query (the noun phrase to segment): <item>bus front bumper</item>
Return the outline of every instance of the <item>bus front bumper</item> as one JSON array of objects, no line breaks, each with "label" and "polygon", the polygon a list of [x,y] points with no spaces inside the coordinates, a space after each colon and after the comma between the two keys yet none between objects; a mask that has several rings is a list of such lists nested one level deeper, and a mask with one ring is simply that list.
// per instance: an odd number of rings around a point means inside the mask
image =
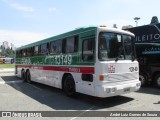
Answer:
[{"label": "bus front bumper", "polygon": [[128,93],[132,92],[137,91],[140,89],[141,83],[140,81],[135,81],[137,82],[127,83],[128,84],[114,85],[115,86],[111,85],[105,85],[99,86],[99,85],[94,88],[96,88],[95,91],[95,96],[104,98],[107,97],[115,96]]}]

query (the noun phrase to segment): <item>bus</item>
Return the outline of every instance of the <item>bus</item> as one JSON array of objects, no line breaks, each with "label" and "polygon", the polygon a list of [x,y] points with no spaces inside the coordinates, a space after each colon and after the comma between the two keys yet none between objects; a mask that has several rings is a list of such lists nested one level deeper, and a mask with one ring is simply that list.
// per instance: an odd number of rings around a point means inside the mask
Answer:
[{"label": "bus", "polygon": [[16,51],[15,72],[16,76],[21,77],[23,81],[30,83],[33,81],[58,88],[62,89],[67,96],[73,96],[77,93],[81,93],[93,96],[102,98],[107,97],[114,96],[139,90],[141,85],[139,78],[139,68],[137,60],[135,59],[134,34],[126,31],[110,28],[103,26],[94,27],[92,26],[80,28],[55,36],[39,41],[20,47]]},{"label": "bus", "polygon": [[[128,28],[126,26],[125,30],[127,30],[135,34],[135,42],[136,48],[137,58],[139,62],[139,69],[140,67],[139,73],[139,77],[142,86],[146,86],[150,84],[152,84],[160,88],[160,23],[152,23],[152,21],[151,20],[151,24],[149,24],[141,26],[134,27]],[[155,18],[153,17],[152,19],[154,20]],[[158,19],[157,17],[156,19]]]}]

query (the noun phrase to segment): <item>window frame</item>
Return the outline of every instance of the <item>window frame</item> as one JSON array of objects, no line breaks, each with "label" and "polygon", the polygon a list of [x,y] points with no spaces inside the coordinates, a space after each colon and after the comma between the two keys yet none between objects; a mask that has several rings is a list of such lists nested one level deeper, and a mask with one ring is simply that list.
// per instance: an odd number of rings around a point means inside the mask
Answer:
[{"label": "window frame", "polygon": [[[39,55],[40,48],[39,45],[37,45],[33,47],[33,56]],[[35,49],[37,47],[38,49],[35,53]]]},{"label": "window frame", "polygon": [[[82,60],[85,61],[86,61],[90,62],[95,60],[95,37],[91,37],[93,38],[87,38],[82,41]],[[86,60],[84,58],[84,54],[85,56],[84,51],[84,42],[87,41],[91,41],[92,43],[92,49],[90,50],[89,48],[88,51],[91,51],[91,54],[89,54]],[[88,48],[88,45],[87,46]],[[91,47],[91,46],[90,45],[90,47]]]},{"label": "window frame", "polygon": [[[40,55],[47,55],[49,52],[48,47],[49,49],[49,43],[44,43],[40,45]],[[44,46],[45,44],[45,51],[42,51],[42,46]]]},{"label": "window frame", "polygon": [[[73,53],[78,52],[78,47],[79,43],[78,45],[79,41],[79,36],[77,35],[73,36],[72,36],[65,39],[65,43],[64,43],[65,45],[65,49],[64,53]],[[71,44],[72,42],[72,44],[70,47],[69,44],[66,44],[70,42],[68,41],[71,41],[72,40]],[[68,49],[68,48],[72,47],[72,50],[71,51],[67,51]]]},{"label": "window frame", "polygon": [[[49,50],[49,54],[53,55],[60,54],[62,53],[63,45],[63,39],[58,39],[60,40],[51,41],[50,44]],[[57,49],[53,51],[52,51],[51,47],[52,49],[52,43],[56,43],[55,46],[57,47],[58,44],[60,44],[62,45],[58,45],[61,47],[59,52],[57,52]],[[62,43],[60,43],[60,42],[61,42]]]}]

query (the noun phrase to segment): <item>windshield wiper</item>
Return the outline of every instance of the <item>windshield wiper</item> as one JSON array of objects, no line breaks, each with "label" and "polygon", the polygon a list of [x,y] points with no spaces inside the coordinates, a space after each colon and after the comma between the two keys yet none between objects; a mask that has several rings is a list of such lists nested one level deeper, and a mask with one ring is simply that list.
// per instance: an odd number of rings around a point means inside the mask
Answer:
[{"label": "windshield wiper", "polygon": [[131,55],[132,59],[133,62],[135,60],[135,56],[133,50],[130,55]]},{"label": "windshield wiper", "polygon": [[118,61],[120,56],[121,56],[123,51],[124,51],[124,46],[122,45],[119,49],[118,55],[116,59],[115,60],[116,63]]}]

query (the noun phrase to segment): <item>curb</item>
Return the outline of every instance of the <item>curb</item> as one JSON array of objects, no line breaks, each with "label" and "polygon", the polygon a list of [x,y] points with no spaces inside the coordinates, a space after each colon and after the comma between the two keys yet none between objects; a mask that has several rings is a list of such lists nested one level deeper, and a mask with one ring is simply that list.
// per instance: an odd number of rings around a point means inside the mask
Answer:
[{"label": "curb", "polygon": [[1,68],[0,69],[0,73],[14,73],[16,71],[13,69]]},{"label": "curb", "polygon": [[14,73],[14,71],[0,71],[0,73]]}]

